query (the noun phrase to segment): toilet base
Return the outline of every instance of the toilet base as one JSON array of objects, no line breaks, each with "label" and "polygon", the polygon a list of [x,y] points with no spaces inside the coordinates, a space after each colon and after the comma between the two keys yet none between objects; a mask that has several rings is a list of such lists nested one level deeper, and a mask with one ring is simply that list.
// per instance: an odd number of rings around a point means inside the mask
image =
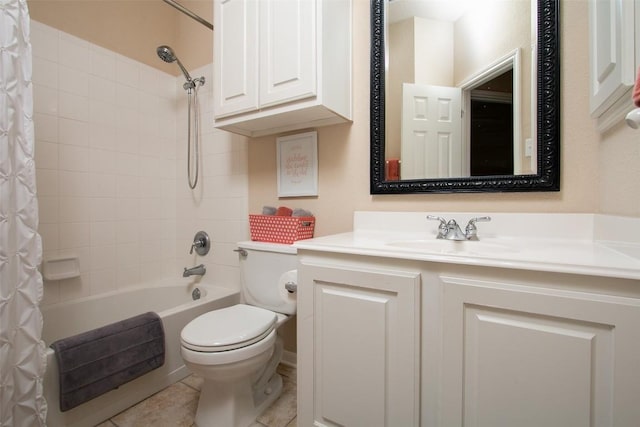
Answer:
[{"label": "toilet base", "polygon": [[202,427],[221,426],[246,427],[255,422],[256,418],[278,398],[282,390],[282,377],[276,372],[267,383],[264,388],[254,391],[250,380],[233,383],[222,386],[212,381],[205,381],[202,386],[195,421],[196,426]]}]

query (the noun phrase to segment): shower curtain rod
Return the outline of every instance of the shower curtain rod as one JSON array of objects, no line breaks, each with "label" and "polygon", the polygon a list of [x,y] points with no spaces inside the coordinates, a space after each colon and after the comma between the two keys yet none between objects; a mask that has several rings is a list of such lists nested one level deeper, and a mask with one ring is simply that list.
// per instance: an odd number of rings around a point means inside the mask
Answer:
[{"label": "shower curtain rod", "polygon": [[212,24],[196,14],[173,0],[162,0],[166,3],[195,20],[207,27],[213,31],[214,28]]}]

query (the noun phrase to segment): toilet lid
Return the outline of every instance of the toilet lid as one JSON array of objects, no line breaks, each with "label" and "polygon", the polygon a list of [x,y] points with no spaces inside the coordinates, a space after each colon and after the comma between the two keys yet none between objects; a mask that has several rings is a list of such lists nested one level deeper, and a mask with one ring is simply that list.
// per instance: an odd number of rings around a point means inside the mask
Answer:
[{"label": "toilet lid", "polygon": [[225,351],[246,346],[258,341],[270,333],[276,322],[277,317],[275,313],[269,310],[243,304],[238,304],[233,306],[215,310],[199,316],[187,324],[181,332],[182,345],[192,350],[210,352]]}]

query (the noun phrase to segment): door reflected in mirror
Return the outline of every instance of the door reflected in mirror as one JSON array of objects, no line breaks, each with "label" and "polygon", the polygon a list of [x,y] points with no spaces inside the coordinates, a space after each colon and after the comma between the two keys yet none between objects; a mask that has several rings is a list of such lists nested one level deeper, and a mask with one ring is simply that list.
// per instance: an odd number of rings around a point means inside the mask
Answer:
[{"label": "door reflected in mirror", "polygon": [[472,1],[410,0],[393,0],[388,2],[386,92],[386,138],[385,159],[399,166],[397,175],[387,175],[386,179],[401,179],[446,178],[501,175],[536,174],[536,154],[533,148],[535,116],[531,105],[534,76],[535,32],[532,39],[532,6],[530,0],[476,0]]}]

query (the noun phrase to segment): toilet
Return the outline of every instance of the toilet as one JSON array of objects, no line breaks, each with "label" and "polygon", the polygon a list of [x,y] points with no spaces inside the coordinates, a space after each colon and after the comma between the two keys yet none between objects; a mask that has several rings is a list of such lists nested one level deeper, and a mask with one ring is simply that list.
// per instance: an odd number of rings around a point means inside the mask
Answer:
[{"label": "toilet", "polygon": [[194,319],[185,326],[181,333],[181,354],[186,366],[193,372],[204,379],[202,387],[195,420],[197,426],[204,427],[219,426],[248,427],[280,394],[282,389],[282,377],[275,372],[283,353],[282,341],[276,330],[296,312],[296,295],[285,290],[284,285],[297,282],[297,266],[296,249],[289,245],[248,241],[238,243],[243,303],[208,312]]}]

